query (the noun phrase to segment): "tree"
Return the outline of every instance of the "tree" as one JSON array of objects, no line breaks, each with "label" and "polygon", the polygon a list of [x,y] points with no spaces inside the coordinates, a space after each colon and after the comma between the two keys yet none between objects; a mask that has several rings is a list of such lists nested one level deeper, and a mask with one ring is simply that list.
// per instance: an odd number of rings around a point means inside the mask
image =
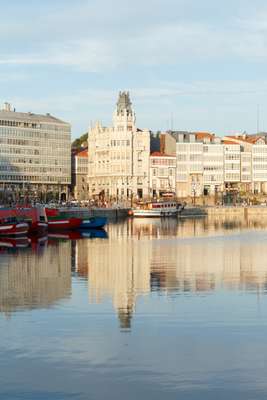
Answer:
[{"label": "tree", "polygon": [[78,138],[73,141],[72,145],[72,149],[77,149],[81,148],[83,143],[86,142],[87,142],[88,137],[88,133],[86,133],[84,134]]}]

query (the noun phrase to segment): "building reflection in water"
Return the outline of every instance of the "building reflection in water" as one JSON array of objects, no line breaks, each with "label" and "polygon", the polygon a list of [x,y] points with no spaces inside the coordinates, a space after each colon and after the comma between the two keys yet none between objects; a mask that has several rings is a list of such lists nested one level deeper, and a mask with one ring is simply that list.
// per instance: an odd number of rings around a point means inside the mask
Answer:
[{"label": "building reflection in water", "polygon": [[0,311],[8,314],[20,309],[46,308],[71,295],[71,241],[61,243],[54,242],[53,245],[47,246],[41,251],[32,251],[29,249],[12,254],[1,255],[0,266]]},{"label": "building reflection in water", "polygon": [[114,306],[118,313],[121,328],[130,328],[131,320],[135,305],[137,295],[148,293],[150,289],[150,262],[151,256],[147,249],[141,247],[139,242],[133,240],[128,229],[128,224],[109,225],[109,241],[103,241],[99,239],[89,242],[81,241],[77,241],[76,246],[77,273],[83,278],[87,272],[89,281],[88,285],[89,297],[90,302],[99,303],[107,296],[112,296]]},{"label": "building reflection in water", "polygon": [[88,275],[88,283],[89,301],[97,303],[105,300],[107,296],[111,297],[119,318],[121,328],[130,328],[133,314],[138,296],[143,296],[152,291],[161,291],[171,295],[188,292],[212,292],[219,289],[264,291],[267,283],[267,239],[262,232],[261,236],[248,233],[244,229],[260,229],[267,225],[267,221],[243,221],[219,219],[208,220],[203,219],[178,222],[172,219],[161,221],[157,220],[131,220],[121,224],[109,225],[109,240],[76,241],[76,273],[85,279]]}]

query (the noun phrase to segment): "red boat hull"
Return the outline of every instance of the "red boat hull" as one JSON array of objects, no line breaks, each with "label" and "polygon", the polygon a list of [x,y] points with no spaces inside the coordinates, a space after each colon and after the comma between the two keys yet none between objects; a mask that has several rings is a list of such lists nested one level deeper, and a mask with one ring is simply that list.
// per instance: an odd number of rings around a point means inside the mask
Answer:
[{"label": "red boat hull", "polygon": [[48,224],[49,223],[36,221],[31,223],[29,230],[29,233],[34,233],[39,235],[43,235],[47,232],[48,228]]},{"label": "red boat hull", "polygon": [[10,223],[0,224],[0,236],[12,236],[27,235],[27,234],[29,230],[29,225],[26,223],[22,223],[24,222],[20,223]]},{"label": "red boat hull", "polygon": [[77,229],[81,226],[82,220],[83,219],[77,218],[68,218],[62,219],[64,218],[60,219],[56,219],[54,220],[52,219],[48,220],[48,227],[49,231],[54,230],[52,231],[71,230]]}]

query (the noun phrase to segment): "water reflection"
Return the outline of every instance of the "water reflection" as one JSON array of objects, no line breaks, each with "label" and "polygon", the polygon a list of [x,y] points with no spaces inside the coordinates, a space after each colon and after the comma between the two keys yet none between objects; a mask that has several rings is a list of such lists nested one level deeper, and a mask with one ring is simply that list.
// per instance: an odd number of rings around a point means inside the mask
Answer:
[{"label": "water reflection", "polygon": [[109,226],[109,241],[105,242],[97,240],[93,242],[77,241],[76,246],[76,264],[75,269],[79,277],[88,278],[88,297],[90,303],[102,303],[107,297],[111,297],[119,319],[121,328],[130,328],[132,317],[138,297],[147,295],[151,291],[165,292],[170,295],[182,293],[207,293],[222,289],[229,290],[256,290],[260,292],[265,292],[267,281],[267,237],[265,233],[260,231],[267,224],[262,221],[211,220],[189,220],[180,222],[171,219],[167,220],[131,220],[124,224],[113,225]]},{"label": "water reflection", "polygon": [[105,230],[95,234],[88,233],[87,237],[94,240],[88,240],[77,232],[54,233],[44,238],[18,240],[15,254],[9,254],[9,247],[13,243],[4,240],[0,241],[0,250],[2,254],[0,264],[0,311],[8,313],[20,309],[47,307],[71,296],[71,273],[88,282],[88,300],[90,304],[99,304],[111,298],[122,329],[129,329],[138,298],[146,296],[151,292],[165,293],[169,295],[178,295],[182,293],[206,293],[218,290],[253,290],[263,294],[267,286],[267,237],[263,228],[267,227],[267,222],[261,219],[250,221],[215,218],[178,221],[174,219],[158,220],[129,220],[124,223],[108,225],[108,241]]},{"label": "water reflection", "polygon": [[40,243],[34,244],[33,251],[29,247],[27,251],[19,252],[12,254],[2,254],[0,264],[0,311],[8,314],[20,309],[27,309],[48,307],[64,298],[68,298],[71,294],[71,242],[58,243],[53,246],[48,246],[42,247],[43,252],[40,252]]},{"label": "water reflection", "polygon": [[205,220],[179,221],[130,220],[124,223],[108,225],[108,238],[99,237],[79,239],[54,236],[11,253],[4,251],[0,257],[0,349],[0,398],[33,400],[74,398],[78,400],[112,398],[136,399],[136,397],[152,399],[247,398],[265,400],[267,391],[266,376],[267,299],[266,293],[267,271],[267,236],[264,221]]}]

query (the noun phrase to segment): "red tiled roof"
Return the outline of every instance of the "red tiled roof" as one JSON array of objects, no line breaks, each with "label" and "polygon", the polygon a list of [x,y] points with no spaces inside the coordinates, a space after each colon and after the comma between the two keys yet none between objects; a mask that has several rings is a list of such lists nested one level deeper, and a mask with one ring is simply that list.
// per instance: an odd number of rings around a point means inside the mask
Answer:
[{"label": "red tiled roof", "polygon": [[223,140],[222,143],[224,144],[235,145],[239,145],[239,143],[236,143],[230,140]]},{"label": "red tiled roof", "polygon": [[263,139],[265,142],[265,138],[264,137],[259,135],[255,136],[249,136],[247,135],[246,137],[240,136],[227,136],[226,139],[229,138],[233,139],[234,140],[243,142],[251,144],[255,144],[259,139]]},{"label": "red tiled roof", "polygon": [[88,157],[88,149],[83,149],[85,150],[82,150],[76,153],[76,156],[81,157]]},{"label": "red tiled roof", "polygon": [[169,155],[159,152],[154,152],[149,155],[152,157],[175,157],[175,155]]},{"label": "red tiled roof", "polygon": [[210,139],[214,137],[214,134],[207,132],[195,132],[196,138],[200,140],[206,138],[210,138]]}]

